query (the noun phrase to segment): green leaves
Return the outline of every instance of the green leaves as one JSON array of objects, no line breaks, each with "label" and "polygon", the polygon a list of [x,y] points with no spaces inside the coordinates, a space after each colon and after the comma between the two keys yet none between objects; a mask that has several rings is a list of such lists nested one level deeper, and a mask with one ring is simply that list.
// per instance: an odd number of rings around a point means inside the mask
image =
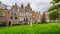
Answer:
[{"label": "green leaves", "polygon": [[53,4],[48,10],[48,11],[52,11],[55,10],[60,9],[60,4],[58,4],[60,1],[60,0],[54,0],[50,3]]},{"label": "green leaves", "polygon": [[0,9],[0,15],[1,17],[3,13],[3,9]]},{"label": "green leaves", "polygon": [[60,2],[60,0],[53,0],[54,3],[56,3]]},{"label": "green leaves", "polygon": [[54,11],[54,12],[49,13],[49,16],[50,20],[57,20],[59,17],[60,13],[58,11]]},{"label": "green leaves", "polygon": [[59,21],[60,11],[60,3],[59,5],[60,0],[54,0],[51,2],[52,6],[47,10],[50,12],[49,15],[50,20],[57,20],[58,19]]},{"label": "green leaves", "polygon": [[48,11],[52,11],[55,10],[60,9],[60,4],[52,6],[48,9]]}]

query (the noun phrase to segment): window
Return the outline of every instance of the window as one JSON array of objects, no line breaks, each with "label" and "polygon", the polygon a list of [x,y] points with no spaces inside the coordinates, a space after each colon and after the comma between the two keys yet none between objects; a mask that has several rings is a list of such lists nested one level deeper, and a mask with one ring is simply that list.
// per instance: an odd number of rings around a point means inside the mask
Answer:
[{"label": "window", "polygon": [[17,19],[17,17],[14,18]]},{"label": "window", "polygon": [[16,16],[16,12],[17,11],[13,10],[9,13],[11,13],[11,15]]},{"label": "window", "polygon": [[25,13],[21,12],[20,15],[21,16],[25,16]]},{"label": "window", "polygon": [[24,21],[24,17],[20,17],[20,21]]},{"label": "window", "polygon": [[24,20],[25,22],[25,17]]},{"label": "window", "polygon": [[12,15],[10,18],[11,19],[13,19]]},{"label": "window", "polygon": [[31,16],[33,14],[29,12],[26,12],[27,17],[28,16]]}]

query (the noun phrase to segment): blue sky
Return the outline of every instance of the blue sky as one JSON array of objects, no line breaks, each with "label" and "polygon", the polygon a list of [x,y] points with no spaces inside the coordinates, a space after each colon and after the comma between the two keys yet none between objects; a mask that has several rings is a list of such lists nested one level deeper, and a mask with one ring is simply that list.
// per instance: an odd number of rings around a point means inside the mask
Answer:
[{"label": "blue sky", "polygon": [[50,7],[50,3],[48,3],[52,1],[51,0],[0,0],[1,1],[3,2],[1,3],[3,3],[10,6],[14,4],[15,3],[17,3],[19,5],[22,3],[24,3],[25,6],[29,1],[33,10],[37,10],[41,12],[42,13],[45,11]]}]

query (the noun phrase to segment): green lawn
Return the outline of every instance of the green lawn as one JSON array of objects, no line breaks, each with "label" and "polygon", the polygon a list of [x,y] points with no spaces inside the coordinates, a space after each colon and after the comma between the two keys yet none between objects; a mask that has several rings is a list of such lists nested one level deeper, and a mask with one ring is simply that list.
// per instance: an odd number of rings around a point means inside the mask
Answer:
[{"label": "green lawn", "polygon": [[60,23],[50,23],[46,24],[33,24],[33,26],[31,27],[28,25],[24,25],[16,26],[4,27],[0,27],[0,34],[60,34]]}]

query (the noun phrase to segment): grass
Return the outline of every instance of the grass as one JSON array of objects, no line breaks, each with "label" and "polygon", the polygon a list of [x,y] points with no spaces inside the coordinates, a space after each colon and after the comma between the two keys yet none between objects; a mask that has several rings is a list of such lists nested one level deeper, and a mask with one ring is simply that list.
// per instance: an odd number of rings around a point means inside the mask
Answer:
[{"label": "grass", "polygon": [[33,26],[31,28],[30,25],[27,25],[15,26],[4,27],[0,27],[0,34],[60,34],[60,23],[50,23],[46,24],[33,24]]}]

